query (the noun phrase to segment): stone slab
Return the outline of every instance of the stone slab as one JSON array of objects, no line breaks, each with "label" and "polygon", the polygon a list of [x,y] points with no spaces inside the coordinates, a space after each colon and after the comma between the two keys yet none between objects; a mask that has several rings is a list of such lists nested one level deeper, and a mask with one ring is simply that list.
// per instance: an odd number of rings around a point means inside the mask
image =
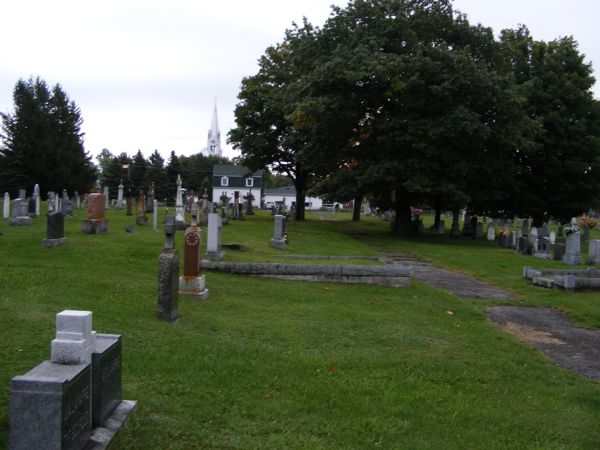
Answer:
[{"label": "stone slab", "polygon": [[10,218],[9,221],[9,225],[12,226],[28,226],[32,224],[32,218],[27,216],[21,216],[19,217]]},{"label": "stone slab", "polygon": [[109,417],[117,406],[121,403],[122,399],[121,364],[121,355],[122,343],[120,335],[108,334],[99,334],[96,335],[96,344],[94,352],[92,354],[92,422],[93,426],[104,426]]},{"label": "stone slab", "polygon": [[279,250],[285,250],[286,246],[286,241],[283,239],[277,239],[273,238],[269,240],[271,246]]},{"label": "stone slab", "polygon": [[65,365],[44,361],[24,375],[15,377],[11,380],[11,390],[9,412],[10,431],[9,438],[9,450],[30,450],[34,449],[55,450],[75,450],[83,448],[91,435],[91,368],[90,364],[72,365]]},{"label": "stone slab", "polygon": [[42,240],[42,245],[46,247],[55,247],[63,245],[67,243],[68,241],[69,240],[65,237],[57,239],[46,239]]}]

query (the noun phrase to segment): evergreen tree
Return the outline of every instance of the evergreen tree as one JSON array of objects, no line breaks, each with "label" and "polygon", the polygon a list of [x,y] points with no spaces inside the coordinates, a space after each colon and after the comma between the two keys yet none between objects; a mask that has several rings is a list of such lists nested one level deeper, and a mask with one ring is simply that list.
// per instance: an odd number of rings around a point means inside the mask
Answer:
[{"label": "evergreen tree", "polygon": [[131,191],[133,196],[137,197],[137,196],[141,190],[146,191],[147,187],[145,184],[147,168],[148,164],[141,151],[142,150],[138,150],[132,160],[131,166],[129,168],[129,178]]},{"label": "evergreen tree", "polygon": [[18,80],[13,93],[14,114],[2,113],[2,145],[0,149],[0,190],[5,190],[15,193],[18,188],[29,188],[38,183],[42,193],[52,190],[59,192],[66,188],[71,194],[75,191],[86,192],[93,184],[96,174],[90,156],[85,152],[83,144],[83,134],[80,130],[82,121],[80,109],[68,97],[57,83],[50,92],[46,83],[40,77],[26,81]]}]

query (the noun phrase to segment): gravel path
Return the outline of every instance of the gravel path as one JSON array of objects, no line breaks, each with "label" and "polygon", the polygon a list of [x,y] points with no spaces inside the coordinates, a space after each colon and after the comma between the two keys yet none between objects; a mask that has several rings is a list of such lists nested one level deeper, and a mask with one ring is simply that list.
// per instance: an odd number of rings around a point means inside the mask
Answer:
[{"label": "gravel path", "polygon": [[539,349],[560,366],[588,378],[600,381],[600,331],[583,329],[574,327],[569,317],[560,311],[549,308],[523,307],[506,307],[500,306],[490,308],[487,313],[491,321],[504,327],[506,331],[514,334],[534,347]]},{"label": "gravel path", "polygon": [[429,263],[418,261],[405,254],[398,253],[394,254],[384,254],[385,257],[391,260],[394,264],[409,265],[413,267],[413,277],[430,285],[437,288],[446,290],[455,295],[463,297],[486,300],[506,300],[516,298],[513,294],[503,289],[495,287],[464,274],[437,267]]}]

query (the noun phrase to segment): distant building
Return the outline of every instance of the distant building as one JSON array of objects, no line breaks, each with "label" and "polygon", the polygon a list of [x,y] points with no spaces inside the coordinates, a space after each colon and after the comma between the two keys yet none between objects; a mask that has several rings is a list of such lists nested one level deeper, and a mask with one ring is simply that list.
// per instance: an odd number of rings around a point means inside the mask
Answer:
[{"label": "distant building", "polygon": [[260,206],[262,183],[262,170],[251,173],[247,168],[237,165],[216,164],[213,166],[212,187],[212,201],[219,203],[224,192],[230,198],[229,203],[233,203],[236,193],[239,197],[240,204],[243,202],[243,198],[249,191],[254,195],[253,206]]},{"label": "distant building", "polygon": [[[296,205],[296,191],[295,186],[291,185],[270,189],[265,189],[263,199],[265,207],[268,208],[275,206],[276,202],[282,202],[284,201],[288,208]],[[317,197],[305,197],[305,210],[319,210],[323,205],[323,200]]]},{"label": "distant building", "polygon": [[208,134],[207,147],[201,152],[206,156],[215,156],[222,157],[221,140],[220,129],[219,131],[218,122],[216,100],[215,102],[213,114],[210,130],[209,128]]}]

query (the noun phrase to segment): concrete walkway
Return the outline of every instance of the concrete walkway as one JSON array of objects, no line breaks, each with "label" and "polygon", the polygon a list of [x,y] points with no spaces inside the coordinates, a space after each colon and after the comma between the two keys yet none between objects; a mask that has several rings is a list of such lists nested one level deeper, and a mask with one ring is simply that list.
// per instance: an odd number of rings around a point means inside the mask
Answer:
[{"label": "concrete walkway", "polygon": [[409,266],[413,267],[413,277],[434,287],[448,291],[455,295],[463,297],[486,300],[505,300],[514,299],[515,297],[512,293],[503,289],[489,285],[470,276],[460,273],[437,267],[429,263],[416,260],[409,255],[401,253],[391,253],[382,255],[390,260],[393,264]]},{"label": "concrete walkway", "polygon": [[575,372],[584,377],[600,381],[600,331],[583,329],[574,327],[570,319],[563,312],[549,308],[525,307],[508,307],[501,306],[488,309],[488,315],[491,321],[500,325],[506,330],[532,346],[539,349],[557,364],[562,367]]}]

